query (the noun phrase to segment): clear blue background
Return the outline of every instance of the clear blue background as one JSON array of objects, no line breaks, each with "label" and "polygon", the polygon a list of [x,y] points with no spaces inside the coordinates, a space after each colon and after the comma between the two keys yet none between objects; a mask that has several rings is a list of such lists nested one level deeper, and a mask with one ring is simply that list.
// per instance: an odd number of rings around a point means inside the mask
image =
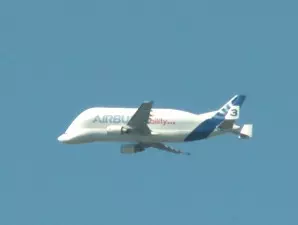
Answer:
[{"label": "clear blue background", "polygon": [[[95,1],[61,0],[41,1],[1,0],[0,5],[0,78],[1,121],[0,138],[0,225],[79,225],[83,224],[172,225],[211,225],[218,224],[263,225],[298,224],[297,139],[297,64],[298,56],[297,3],[293,1],[258,0],[250,1],[229,1],[152,0],[148,1],[132,0]],[[235,136],[229,135],[206,141],[172,144],[193,154],[189,157],[174,155],[152,149],[134,156],[120,155],[119,143],[104,143],[70,146],[58,143],[57,138],[81,111],[91,106],[118,106],[137,107],[145,100],[155,100],[155,107],[177,108],[198,113],[216,109],[235,94],[247,94],[248,98],[243,107],[239,124],[254,122],[254,138],[249,141],[240,141]]]}]

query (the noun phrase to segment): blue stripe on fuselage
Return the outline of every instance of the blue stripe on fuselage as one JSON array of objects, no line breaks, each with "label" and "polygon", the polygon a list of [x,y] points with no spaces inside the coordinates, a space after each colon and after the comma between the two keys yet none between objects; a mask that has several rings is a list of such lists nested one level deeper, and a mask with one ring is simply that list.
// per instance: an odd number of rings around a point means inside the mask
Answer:
[{"label": "blue stripe on fuselage", "polygon": [[192,141],[204,139],[208,137],[216,128],[219,125],[225,120],[225,116],[219,113],[218,113],[211,118],[204,121],[200,124],[186,137],[184,141]]}]

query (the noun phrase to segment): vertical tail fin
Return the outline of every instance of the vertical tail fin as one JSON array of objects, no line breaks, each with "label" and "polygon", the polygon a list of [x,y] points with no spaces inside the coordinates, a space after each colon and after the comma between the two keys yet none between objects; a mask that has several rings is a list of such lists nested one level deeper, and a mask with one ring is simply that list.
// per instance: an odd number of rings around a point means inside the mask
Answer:
[{"label": "vertical tail fin", "polygon": [[246,96],[244,95],[236,95],[232,98],[218,110],[218,113],[219,115],[224,117],[226,121],[227,120],[235,120],[239,119],[240,115],[240,110],[246,98]]}]

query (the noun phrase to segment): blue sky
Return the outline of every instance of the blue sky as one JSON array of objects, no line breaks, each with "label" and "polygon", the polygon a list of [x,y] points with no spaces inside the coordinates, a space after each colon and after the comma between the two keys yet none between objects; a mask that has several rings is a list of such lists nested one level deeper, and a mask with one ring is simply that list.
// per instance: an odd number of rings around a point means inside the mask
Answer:
[{"label": "blue sky", "polygon": [[[297,164],[298,152],[296,146],[297,85],[298,59],[297,3],[293,1],[189,1],[159,0],[143,1],[129,0],[97,1],[93,0],[79,1],[62,0],[42,1],[5,0],[0,2],[0,98],[1,102],[0,157],[0,223],[8,225],[108,224],[147,225],[158,224],[185,225],[219,225],[224,224],[253,225],[298,224]],[[84,109],[94,106],[119,106],[138,107],[143,100],[155,100],[155,107],[177,108],[198,113],[216,109],[235,94],[244,94],[248,96],[241,112],[239,123],[254,123],[254,138],[249,141],[240,141],[234,136],[226,136],[207,141],[172,144],[192,153],[191,157],[179,156],[152,150],[133,156],[120,155],[120,143],[103,143],[74,146],[63,145],[57,142],[57,138],[67,127],[73,118]]]}]

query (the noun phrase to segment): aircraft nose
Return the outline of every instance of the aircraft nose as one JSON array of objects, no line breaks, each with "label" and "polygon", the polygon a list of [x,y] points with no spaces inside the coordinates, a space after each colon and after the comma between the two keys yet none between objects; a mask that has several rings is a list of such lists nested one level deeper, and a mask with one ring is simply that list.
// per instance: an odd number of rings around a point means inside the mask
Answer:
[{"label": "aircraft nose", "polygon": [[60,142],[63,143],[65,143],[67,140],[66,134],[63,134],[61,135],[56,139]]}]

